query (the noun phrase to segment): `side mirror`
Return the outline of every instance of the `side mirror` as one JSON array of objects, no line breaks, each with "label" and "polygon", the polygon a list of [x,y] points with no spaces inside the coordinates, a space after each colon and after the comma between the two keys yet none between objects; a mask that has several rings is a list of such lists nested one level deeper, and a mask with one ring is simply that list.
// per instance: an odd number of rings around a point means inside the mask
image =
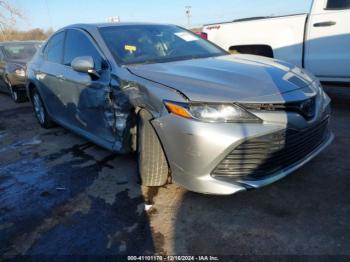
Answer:
[{"label": "side mirror", "polygon": [[100,77],[99,73],[95,70],[95,64],[93,58],[90,56],[82,56],[76,58],[71,62],[71,66],[73,69],[74,70],[78,72],[87,73],[93,77],[98,79]]}]

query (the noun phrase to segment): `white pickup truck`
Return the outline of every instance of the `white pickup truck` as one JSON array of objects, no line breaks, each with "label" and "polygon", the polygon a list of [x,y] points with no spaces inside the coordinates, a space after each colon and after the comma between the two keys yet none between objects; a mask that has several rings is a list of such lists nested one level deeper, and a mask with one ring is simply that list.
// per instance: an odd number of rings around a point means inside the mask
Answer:
[{"label": "white pickup truck", "polygon": [[228,22],[205,25],[203,28],[202,36],[221,47],[234,53],[246,53],[271,57],[289,62],[296,65],[303,67],[317,76],[323,81],[342,82],[350,82],[350,0],[314,0],[309,14],[300,14],[276,17],[261,17],[242,19]]}]

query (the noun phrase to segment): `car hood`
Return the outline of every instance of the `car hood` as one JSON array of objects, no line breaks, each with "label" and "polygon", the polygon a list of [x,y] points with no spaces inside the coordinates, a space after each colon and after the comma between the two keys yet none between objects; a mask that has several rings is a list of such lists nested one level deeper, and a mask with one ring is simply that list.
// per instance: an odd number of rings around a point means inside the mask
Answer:
[{"label": "car hood", "polygon": [[163,63],[139,65],[128,66],[129,71],[135,75],[167,86],[176,89],[193,101],[220,102],[248,102],[268,100],[281,101],[285,101],[284,94],[298,90],[310,85],[314,80],[302,70],[285,62],[257,56],[247,55],[227,55],[215,57]]}]

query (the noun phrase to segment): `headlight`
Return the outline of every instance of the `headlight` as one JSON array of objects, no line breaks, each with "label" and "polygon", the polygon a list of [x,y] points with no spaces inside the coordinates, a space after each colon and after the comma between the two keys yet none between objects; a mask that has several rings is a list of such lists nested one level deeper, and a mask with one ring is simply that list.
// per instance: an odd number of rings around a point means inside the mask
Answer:
[{"label": "headlight", "polygon": [[311,82],[312,87],[314,87],[316,92],[317,91],[322,90],[322,86],[320,80],[315,76],[311,73],[304,69],[300,69],[302,73],[303,76],[308,78],[307,80]]},{"label": "headlight", "polygon": [[249,112],[239,105],[235,104],[225,104],[203,103],[179,103],[175,102],[165,101],[165,104],[168,111],[179,116],[187,118],[191,118],[206,122],[251,122],[258,123],[263,121],[256,116]]},{"label": "headlight", "polygon": [[19,64],[13,63],[11,63],[7,65],[7,70],[12,73],[16,74],[16,76],[23,77],[27,76],[26,75],[26,68],[23,66]]},{"label": "headlight", "polygon": [[26,72],[25,69],[21,68],[17,68],[15,71],[15,73],[17,76],[24,77],[26,76]]}]

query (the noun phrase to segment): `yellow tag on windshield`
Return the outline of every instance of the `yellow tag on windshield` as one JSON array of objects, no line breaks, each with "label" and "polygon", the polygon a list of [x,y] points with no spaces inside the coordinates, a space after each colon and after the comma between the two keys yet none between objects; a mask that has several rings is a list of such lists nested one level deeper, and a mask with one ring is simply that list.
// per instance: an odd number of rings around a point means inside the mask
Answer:
[{"label": "yellow tag on windshield", "polygon": [[137,47],[135,46],[129,45],[125,45],[125,50],[129,51],[131,53],[135,52],[137,49]]}]

